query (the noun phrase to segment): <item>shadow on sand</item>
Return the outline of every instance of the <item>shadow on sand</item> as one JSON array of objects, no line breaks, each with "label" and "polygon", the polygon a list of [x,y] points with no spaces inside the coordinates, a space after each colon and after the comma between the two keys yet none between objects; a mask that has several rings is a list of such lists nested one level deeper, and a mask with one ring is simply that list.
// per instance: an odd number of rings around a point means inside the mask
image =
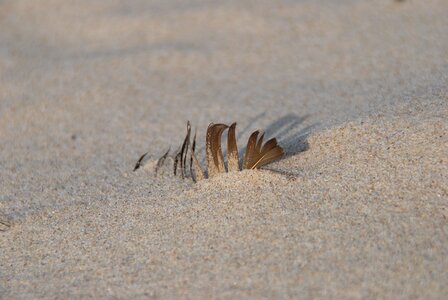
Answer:
[{"label": "shadow on sand", "polygon": [[[285,149],[285,158],[307,150],[309,146],[307,140],[308,134],[317,124],[309,125],[311,126],[302,127],[303,122],[310,116],[306,115],[301,117],[293,113],[290,113],[280,118],[268,125],[264,131],[267,139],[274,137],[277,138],[278,143]],[[253,128],[253,124],[267,114],[264,112],[254,117],[244,129],[240,131],[236,139],[240,142],[241,137],[248,132],[249,128]],[[240,149],[240,157],[244,154],[247,146]]]}]

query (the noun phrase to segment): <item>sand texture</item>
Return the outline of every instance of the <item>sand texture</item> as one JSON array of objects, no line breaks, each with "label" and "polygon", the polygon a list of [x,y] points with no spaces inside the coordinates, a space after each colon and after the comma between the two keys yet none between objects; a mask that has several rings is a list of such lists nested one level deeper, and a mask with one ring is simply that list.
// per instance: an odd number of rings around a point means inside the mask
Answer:
[{"label": "sand texture", "polygon": [[[151,298],[298,299],[445,299],[448,291],[448,1],[373,1],[250,1],[160,0],[104,1],[0,0],[0,299],[146,299]],[[267,137],[275,136],[286,151],[286,157],[259,170],[225,173],[197,183],[172,176],[171,157],[155,176],[156,161],[170,146],[173,153],[181,145],[188,119],[198,134],[198,159],[205,164],[205,131],[209,122],[238,123],[236,130],[240,152],[252,130],[264,129]],[[139,170],[132,172],[136,159],[148,150],[148,159]]]}]

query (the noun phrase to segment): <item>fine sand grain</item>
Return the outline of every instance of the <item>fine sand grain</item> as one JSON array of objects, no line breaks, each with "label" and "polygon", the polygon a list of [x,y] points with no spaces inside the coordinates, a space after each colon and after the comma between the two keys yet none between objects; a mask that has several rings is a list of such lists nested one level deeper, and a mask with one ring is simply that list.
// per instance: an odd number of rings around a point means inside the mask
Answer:
[{"label": "fine sand grain", "polygon": [[[118,298],[391,298],[443,299],[448,293],[448,84],[448,4],[443,1],[256,1],[11,1],[0,2],[0,299]],[[253,129],[264,128],[268,137],[276,136],[288,154],[284,158],[259,170],[223,174],[196,184],[173,176],[169,158],[156,177],[154,170],[158,158],[170,147],[174,151],[182,143],[187,119],[198,132],[198,157],[204,163],[204,140],[207,123],[237,121],[237,139],[241,151]],[[148,150],[149,159],[143,167],[132,173],[137,158]]]}]

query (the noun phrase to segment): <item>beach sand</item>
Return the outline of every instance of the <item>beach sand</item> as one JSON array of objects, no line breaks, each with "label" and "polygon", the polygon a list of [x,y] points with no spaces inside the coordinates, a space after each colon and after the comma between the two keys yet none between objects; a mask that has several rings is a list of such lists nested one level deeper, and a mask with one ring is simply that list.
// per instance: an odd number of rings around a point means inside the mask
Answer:
[{"label": "beach sand", "polygon": [[[207,1],[8,1],[0,1],[0,222],[0,299],[63,298],[272,298],[400,298],[443,299],[448,293],[448,136],[448,4],[443,1]],[[187,119],[198,133],[198,157],[204,163],[205,130],[210,122],[237,123],[238,149],[243,150],[250,132],[264,128],[267,137],[276,137],[287,153],[282,159],[258,170],[222,174],[196,183],[173,176],[169,158],[156,177],[154,170],[157,160],[169,148],[175,153],[184,138]],[[149,159],[141,169],[132,171],[137,159],[147,151]]]}]

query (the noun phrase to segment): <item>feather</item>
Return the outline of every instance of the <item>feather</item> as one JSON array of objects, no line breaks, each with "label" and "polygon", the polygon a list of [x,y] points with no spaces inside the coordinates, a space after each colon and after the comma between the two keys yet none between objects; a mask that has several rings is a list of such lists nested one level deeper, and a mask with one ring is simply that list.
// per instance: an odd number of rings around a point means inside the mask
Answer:
[{"label": "feather", "polygon": [[253,132],[249,138],[247,143],[245,155],[243,165],[243,169],[250,169],[251,162],[253,158],[254,152],[256,145],[258,135],[260,132],[260,130],[256,130],[258,131]]},{"label": "feather", "polygon": [[235,131],[236,123],[232,123],[228,130],[228,145],[227,149],[228,171],[230,172],[235,171],[239,171],[239,165],[238,150],[236,140],[236,136]]},{"label": "feather", "polygon": [[187,121],[187,135],[185,139],[184,143],[182,147],[182,158],[181,165],[182,173],[182,177],[183,179],[186,174],[186,162],[188,150],[190,142],[191,128],[190,121]]},{"label": "feather", "polygon": [[191,127],[189,120],[187,123],[187,133],[182,146],[180,154],[180,159],[179,157],[180,163],[181,175],[183,179],[185,177],[186,169],[185,163],[186,161],[186,157],[190,141]]},{"label": "feather", "polygon": [[134,167],[133,171],[135,171],[140,168],[143,164],[143,161],[146,156],[149,153],[147,152],[141,156],[138,160]]},{"label": "feather", "polygon": [[227,171],[225,169],[223,156],[221,146],[221,137],[223,132],[228,126],[224,124],[215,124],[211,123],[208,127],[206,137],[206,153],[208,169],[209,177],[211,177],[219,173]]},{"label": "feather", "polygon": [[188,149],[188,146],[190,142],[191,126],[189,120],[187,123],[187,133],[186,135],[183,143],[180,150],[175,157],[174,161],[173,172],[175,176],[177,173],[177,166],[179,162],[180,164],[180,168],[182,179],[185,177],[186,169],[185,163],[186,161],[186,157]]},{"label": "feather", "polygon": [[255,153],[260,153],[261,151],[264,135],[266,133],[262,132],[261,136],[259,138],[255,148]]},{"label": "feather", "polygon": [[190,157],[190,174],[194,181],[193,170],[193,155],[195,150],[196,142],[196,135],[197,133],[195,129],[195,136],[194,134],[192,145]]},{"label": "feather", "polygon": [[176,176],[177,174],[177,167],[178,163],[181,158],[181,152],[179,151],[176,155],[174,159],[173,170],[174,175]]},{"label": "feather", "polygon": [[254,165],[250,168],[253,169],[258,168],[271,162],[279,158],[284,155],[284,150],[278,145],[273,148],[265,153],[260,154],[259,159],[252,164]]},{"label": "feather", "polygon": [[255,131],[249,139],[248,144],[246,151],[245,162],[244,169],[253,169],[258,168],[271,162],[281,157],[284,153],[283,149],[277,144],[277,140],[274,138],[271,139],[262,146],[264,134],[261,135],[257,142],[257,138],[259,131]]},{"label": "feather", "polygon": [[[200,180],[204,179],[204,173],[195,155],[196,135],[196,131],[195,134],[193,138],[192,149],[191,147],[190,167],[190,173],[192,178],[194,182],[200,181]],[[194,175],[193,173],[194,170]]]},{"label": "feather", "polygon": [[157,177],[158,171],[163,164],[170,151],[170,147],[164,154],[163,156],[158,159],[155,170],[155,177],[156,175]]},{"label": "feather", "polygon": [[263,147],[262,146],[261,152],[265,152],[270,150],[274,148],[276,145],[277,147],[277,142],[276,138],[271,138],[273,139],[268,140],[268,143],[267,141]]}]

